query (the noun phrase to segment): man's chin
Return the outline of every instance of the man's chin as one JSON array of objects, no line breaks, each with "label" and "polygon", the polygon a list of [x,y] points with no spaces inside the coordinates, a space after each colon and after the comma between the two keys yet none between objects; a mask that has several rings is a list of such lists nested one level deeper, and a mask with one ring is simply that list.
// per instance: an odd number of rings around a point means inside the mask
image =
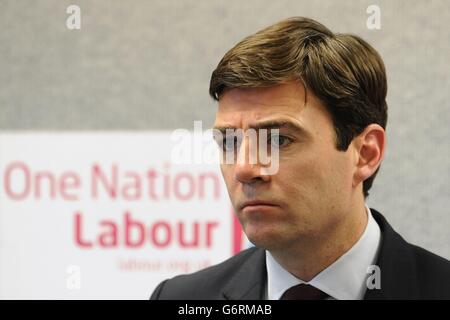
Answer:
[{"label": "man's chin", "polygon": [[252,228],[246,228],[245,231],[247,237],[250,242],[256,246],[268,250],[276,250],[283,247],[285,241],[276,230],[252,230]]}]

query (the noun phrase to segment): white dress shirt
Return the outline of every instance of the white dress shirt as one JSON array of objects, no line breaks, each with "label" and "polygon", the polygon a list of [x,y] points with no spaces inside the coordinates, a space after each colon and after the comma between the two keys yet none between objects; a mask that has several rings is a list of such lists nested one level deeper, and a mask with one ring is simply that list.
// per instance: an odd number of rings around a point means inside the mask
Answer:
[{"label": "white dress shirt", "polygon": [[291,274],[281,266],[266,249],[267,284],[266,285],[266,297],[270,300],[278,300],[287,289],[298,284],[305,283],[313,286],[328,294],[330,299],[347,300],[358,300],[363,299],[367,287],[366,282],[369,275],[367,268],[375,263],[381,238],[380,228],[373,217],[370,210],[366,204],[366,209],[368,216],[368,221],[365,230],[359,240],[344,254],[333,263],[308,282],[303,281]]}]

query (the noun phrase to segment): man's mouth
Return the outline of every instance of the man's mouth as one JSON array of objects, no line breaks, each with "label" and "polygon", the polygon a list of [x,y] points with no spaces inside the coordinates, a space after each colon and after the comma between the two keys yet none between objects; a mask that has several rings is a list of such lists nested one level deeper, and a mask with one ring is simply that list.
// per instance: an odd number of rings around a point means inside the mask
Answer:
[{"label": "man's mouth", "polygon": [[246,201],[241,204],[240,209],[241,210],[245,209],[246,208],[264,207],[268,207],[269,206],[273,207],[278,206],[273,202],[261,200],[249,200],[251,201]]}]

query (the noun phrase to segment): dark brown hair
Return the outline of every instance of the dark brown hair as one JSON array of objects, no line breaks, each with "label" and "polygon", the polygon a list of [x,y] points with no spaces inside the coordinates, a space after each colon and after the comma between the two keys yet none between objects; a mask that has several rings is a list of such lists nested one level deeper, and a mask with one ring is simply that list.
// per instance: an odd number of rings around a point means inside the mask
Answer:
[{"label": "dark brown hair", "polygon": [[[387,85],[385,68],[381,58],[374,48],[358,36],[347,34],[335,34],[321,24],[309,18],[294,17],[272,25],[244,39],[227,52],[211,75],[209,93],[217,102],[225,90],[233,88],[245,88],[267,87],[294,80],[299,81],[319,98],[332,116],[336,135],[336,148],[345,152],[355,136],[361,133],[369,124],[375,123],[386,129],[387,115],[387,106],[386,101]],[[363,182],[364,197],[368,197],[368,192],[379,169]]]}]

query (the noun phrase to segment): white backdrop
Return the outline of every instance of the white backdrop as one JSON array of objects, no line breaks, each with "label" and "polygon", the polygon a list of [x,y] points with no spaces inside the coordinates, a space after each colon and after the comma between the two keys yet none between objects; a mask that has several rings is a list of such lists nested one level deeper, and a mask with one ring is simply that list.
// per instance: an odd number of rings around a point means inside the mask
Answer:
[{"label": "white backdrop", "polygon": [[95,298],[147,299],[159,281],[177,274],[191,272],[226,259],[241,248],[241,230],[237,226],[223,181],[217,164],[202,165],[174,164],[170,156],[175,142],[169,132],[59,133],[16,133],[0,134],[0,298],[38,299]]}]

